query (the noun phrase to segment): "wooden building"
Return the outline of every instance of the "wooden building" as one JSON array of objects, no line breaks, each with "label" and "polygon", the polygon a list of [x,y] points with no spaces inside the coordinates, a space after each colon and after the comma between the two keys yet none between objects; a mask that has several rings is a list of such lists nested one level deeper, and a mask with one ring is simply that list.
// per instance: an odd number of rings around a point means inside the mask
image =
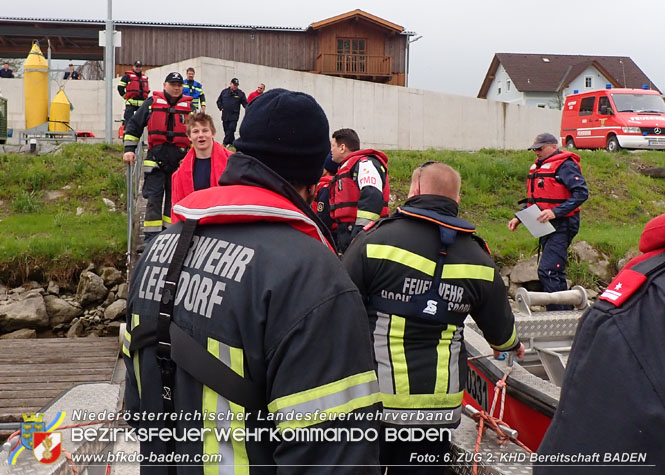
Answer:
[{"label": "wooden building", "polygon": [[[141,60],[147,68],[154,67],[202,56],[261,65],[405,86],[406,82],[408,40],[415,33],[406,31],[403,27],[360,10],[353,11],[316,22],[305,28],[135,22],[114,21],[115,29],[122,33],[122,47],[116,50],[116,74],[120,75],[132,65],[135,60]],[[50,41],[53,59],[103,60],[103,49],[98,46],[98,32],[104,28],[104,21],[19,18],[0,18],[0,57],[25,57],[33,39]]]}]

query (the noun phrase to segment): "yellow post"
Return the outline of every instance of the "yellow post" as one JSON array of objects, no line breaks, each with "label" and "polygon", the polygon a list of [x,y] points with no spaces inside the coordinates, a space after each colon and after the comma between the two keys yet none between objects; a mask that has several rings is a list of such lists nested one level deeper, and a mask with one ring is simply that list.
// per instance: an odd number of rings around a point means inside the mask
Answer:
[{"label": "yellow post", "polygon": [[39,47],[39,43],[35,41],[24,65],[24,87],[25,109],[25,124],[27,130],[45,123],[48,119],[48,65]]},{"label": "yellow post", "polygon": [[65,132],[69,131],[70,113],[71,109],[70,104],[64,91],[62,87],[51,103],[49,123],[49,131],[54,132]]}]

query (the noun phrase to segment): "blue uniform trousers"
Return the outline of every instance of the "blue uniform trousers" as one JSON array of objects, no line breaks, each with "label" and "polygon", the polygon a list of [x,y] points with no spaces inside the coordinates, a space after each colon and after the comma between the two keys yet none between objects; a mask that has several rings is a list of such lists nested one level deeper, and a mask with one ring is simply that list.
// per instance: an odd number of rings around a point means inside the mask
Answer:
[{"label": "blue uniform trousers", "polygon": [[[567,218],[557,218],[550,221],[556,229],[554,233],[541,237],[539,242],[541,250],[541,254],[538,269],[538,275],[544,292],[554,292],[563,290],[567,290],[566,273],[567,251],[570,244],[579,231],[580,221],[579,213]],[[547,305],[547,311],[564,310],[570,310],[573,308],[568,305]]]}]

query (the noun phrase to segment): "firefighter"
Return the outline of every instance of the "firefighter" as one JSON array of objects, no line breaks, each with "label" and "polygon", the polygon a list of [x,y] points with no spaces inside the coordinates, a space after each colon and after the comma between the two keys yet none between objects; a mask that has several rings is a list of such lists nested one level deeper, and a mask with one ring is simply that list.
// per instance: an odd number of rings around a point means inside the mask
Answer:
[{"label": "firefighter", "polygon": [[330,215],[330,184],[338,169],[339,165],[332,160],[332,153],[329,153],[324,164],[324,169],[323,174],[317,185],[314,200],[312,204],[312,208],[319,218],[334,234],[335,230],[334,223]]},{"label": "firefighter", "polygon": [[[665,380],[661,372],[665,365],[665,348],[663,341],[665,326],[663,311],[665,304],[665,213],[648,222],[640,238],[639,250],[643,253],[627,263],[591,308],[581,318],[567,364],[560,400],[552,422],[538,450],[542,466],[534,467],[534,474],[584,474],[665,473],[665,452],[663,448],[663,428],[665,424]],[[593,459],[594,454],[601,454],[601,458]]]},{"label": "firefighter", "polygon": [[[241,138],[236,142],[239,152],[230,156],[219,186],[193,192],[173,208],[182,221],[163,232],[143,254],[135,270],[128,301],[128,327],[123,350],[128,373],[125,397],[126,408],[139,420],[130,422],[135,426],[178,430],[209,429],[201,441],[196,437],[165,442],[155,439],[141,442],[142,454],[203,456],[209,464],[177,466],[177,473],[221,473],[378,474],[378,422],[374,416],[378,408],[378,387],[371,353],[370,336],[360,295],[337,258],[328,232],[309,207],[328,149],[328,121],[320,105],[308,94],[275,89],[254,100],[241,127]],[[177,417],[152,420],[151,415],[165,412]],[[350,441],[348,428],[360,430],[357,440]],[[234,432],[231,438],[218,437],[213,430]],[[165,467],[155,466],[152,473],[166,473]],[[326,432],[328,438],[317,438],[315,430]],[[202,421],[196,414],[210,414]]]},{"label": "firefighter", "polygon": [[118,88],[119,95],[125,100],[125,109],[123,119],[123,127],[127,126],[129,120],[149,96],[150,90],[147,76],[142,73],[142,62],[137,60],[134,63],[132,71],[126,71],[119,81]]},{"label": "firefighter", "polygon": [[[462,396],[467,374],[467,361],[463,338],[464,319],[471,314],[497,356],[503,351],[516,351],[519,358],[525,350],[517,335],[504,284],[483,240],[475,235],[473,225],[457,217],[461,179],[458,172],[443,163],[427,162],[413,172],[408,201],[391,216],[369,226],[354,239],[341,260],[360,291],[367,309],[384,412],[383,423],[385,432],[392,428],[455,428],[460,422]],[[416,442],[381,440],[381,464],[389,467],[388,474],[440,474],[449,442],[445,436],[426,441]],[[407,466],[415,463],[412,453],[433,455],[435,467]]]},{"label": "firefighter", "polygon": [[225,135],[223,141],[223,145],[229,148],[234,145],[236,128],[240,115],[240,107],[246,108],[248,103],[244,92],[239,87],[239,80],[233,77],[228,87],[222,90],[216,102],[218,108],[222,113],[221,118]]},{"label": "firefighter", "polygon": [[389,214],[388,205],[390,192],[387,168],[388,157],[381,151],[370,149],[360,150],[360,140],[354,129],[340,129],[333,133],[331,144],[332,159],[340,166],[330,185],[330,202],[331,216],[336,228],[335,236],[338,249],[340,253],[344,252],[353,238],[364,226]]},{"label": "firefighter", "polygon": [[[540,259],[538,270],[539,279],[545,292],[552,292],[567,290],[566,273],[567,251],[580,226],[580,206],[588,197],[588,188],[581,171],[580,157],[572,152],[558,150],[558,139],[548,132],[537,136],[529,149],[534,151],[536,159],[529,172],[527,179],[527,198],[519,203],[526,202],[527,206],[536,205],[542,210],[537,219],[541,222],[550,222],[555,229],[554,233],[539,238]],[[573,306],[567,305],[551,304],[546,306],[548,311],[571,310]],[[507,224],[510,230],[515,231],[521,222],[515,217]]]},{"label": "firefighter", "polygon": [[194,80],[195,70],[192,66],[186,69],[186,79],[183,84],[183,94],[192,97],[192,103],[195,110],[199,110],[205,113],[206,105],[205,95],[202,89],[202,84],[199,82]]},{"label": "firefighter", "polygon": [[186,124],[192,109],[192,98],[182,94],[183,86],[183,79],[180,73],[172,72],[167,75],[161,92],[155,91],[152,96],[146,100],[132,117],[125,130],[124,139],[125,152],[122,160],[131,165],[136,161],[135,150],[146,125],[148,129],[148,152],[143,164],[144,176],[142,195],[147,200],[144,224],[144,242],[148,242],[171,223],[171,176],[178,168],[181,161],[189,149],[190,143],[187,133]]}]

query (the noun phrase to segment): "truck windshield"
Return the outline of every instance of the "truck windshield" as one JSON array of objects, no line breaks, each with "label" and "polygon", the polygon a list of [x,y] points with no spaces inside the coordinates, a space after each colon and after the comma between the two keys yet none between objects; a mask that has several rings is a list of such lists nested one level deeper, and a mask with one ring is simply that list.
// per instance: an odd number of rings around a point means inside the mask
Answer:
[{"label": "truck windshield", "polygon": [[612,94],[612,97],[618,112],[634,112],[638,113],[642,112],[657,113],[665,113],[665,103],[660,95],[644,94]]}]

